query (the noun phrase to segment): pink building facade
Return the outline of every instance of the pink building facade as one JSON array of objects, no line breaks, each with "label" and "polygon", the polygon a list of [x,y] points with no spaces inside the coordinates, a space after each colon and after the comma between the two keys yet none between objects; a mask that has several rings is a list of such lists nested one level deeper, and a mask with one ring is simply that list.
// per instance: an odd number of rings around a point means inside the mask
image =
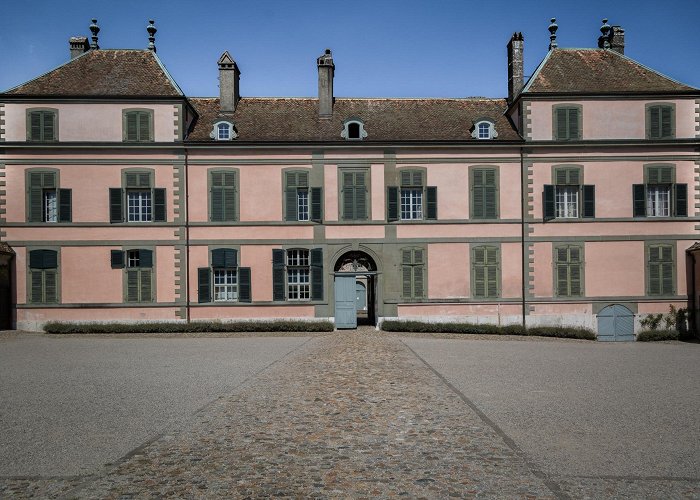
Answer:
[{"label": "pink building facade", "polygon": [[607,340],[633,339],[643,316],[688,304],[688,250],[697,239],[700,189],[700,91],[659,74],[624,56],[624,31],[610,26],[595,49],[565,49],[554,46],[527,82],[523,78],[523,38],[516,32],[508,44],[509,96],[502,99],[348,99],[333,96],[334,61],[328,49],[318,58],[319,98],[252,98],[239,96],[240,70],[227,51],[218,61],[220,94],[217,98],[188,98],[174,82],[154,50],[103,50],[79,37],[71,38],[71,60],[58,68],[0,94],[0,240],[10,246],[6,326],[34,330],[48,321],[172,321],[330,318],[340,328],[353,328],[358,320],[376,325],[386,318],[587,326]]}]

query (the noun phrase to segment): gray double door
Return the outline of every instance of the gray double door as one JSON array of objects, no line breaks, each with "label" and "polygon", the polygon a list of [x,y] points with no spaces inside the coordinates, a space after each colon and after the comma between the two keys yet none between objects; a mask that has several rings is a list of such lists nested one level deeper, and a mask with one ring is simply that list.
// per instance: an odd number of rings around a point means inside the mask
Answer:
[{"label": "gray double door", "polygon": [[357,296],[356,277],[352,275],[347,276],[337,275],[335,277],[335,327],[341,329],[351,329],[357,327]]},{"label": "gray double door", "polygon": [[619,304],[615,304],[606,307],[600,311],[597,318],[598,324],[598,341],[631,341],[635,340],[634,331],[634,313],[627,308]]}]

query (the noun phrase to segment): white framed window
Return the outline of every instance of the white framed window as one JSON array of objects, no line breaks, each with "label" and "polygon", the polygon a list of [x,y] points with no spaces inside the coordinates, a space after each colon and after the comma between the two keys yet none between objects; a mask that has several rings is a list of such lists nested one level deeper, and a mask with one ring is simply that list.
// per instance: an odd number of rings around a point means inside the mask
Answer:
[{"label": "white framed window", "polygon": [[670,216],[671,185],[647,185],[647,203],[646,208],[648,217],[666,217]]},{"label": "white framed window", "polygon": [[419,220],[423,219],[423,187],[412,187],[410,188],[401,188],[401,220]]},{"label": "white framed window", "polygon": [[287,299],[291,301],[299,301],[310,300],[311,296],[310,281],[310,266],[309,251],[305,249],[292,249],[287,251]]},{"label": "white framed window", "polygon": [[578,218],[579,190],[578,186],[556,186],[555,197],[555,202],[556,218]]},{"label": "white framed window", "polygon": [[236,139],[238,135],[235,130],[234,123],[227,121],[219,121],[214,124],[211,132],[210,137],[215,140],[226,141]]},{"label": "white framed window", "polygon": [[237,271],[234,269],[213,269],[214,287],[214,301],[234,301],[238,300],[238,282]]},{"label": "white framed window", "polygon": [[302,189],[297,189],[297,213],[299,221],[309,221],[309,194],[308,190]]},{"label": "white framed window", "polygon": [[474,124],[474,128],[472,132],[472,137],[479,140],[487,140],[492,139],[498,137],[494,122],[484,119],[478,121]]},{"label": "white framed window", "polygon": [[347,119],[343,124],[343,130],[341,133],[341,137],[347,140],[362,140],[368,136],[367,132],[364,128],[364,124],[361,120],[357,119]]},{"label": "white framed window", "polygon": [[57,193],[55,189],[51,189],[49,190],[44,190],[43,195],[43,214],[44,222],[57,222],[58,218]]},{"label": "white framed window", "polygon": [[150,222],[152,219],[152,209],[151,190],[128,190],[127,194],[128,222]]},{"label": "white framed window", "polygon": [[127,252],[127,267],[130,268],[140,267],[140,251],[138,250],[130,250],[128,251]]}]

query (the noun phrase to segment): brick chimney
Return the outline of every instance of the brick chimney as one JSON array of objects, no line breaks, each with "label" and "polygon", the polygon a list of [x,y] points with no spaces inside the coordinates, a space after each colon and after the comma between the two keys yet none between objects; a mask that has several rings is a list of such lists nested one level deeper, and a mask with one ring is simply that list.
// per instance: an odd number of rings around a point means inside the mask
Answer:
[{"label": "brick chimney", "polygon": [[325,49],[324,54],[317,58],[318,76],[318,84],[319,116],[323,118],[328,118],[332,117],[333,111],[333,90],[334,64],[331,51],[330,49]]},{"label": "brick chimney", "polygon": [[71,37],[69,40],[70,54],[70,58],[73,59],[86,52],[90,49],[87,37],[79,36],[77,37]]},{"label": "brick chimney", "polygon": [[220,98],[220,108],[221,112],[234,112],[240,99],[239,87],[240,71],[236,63],[226,50],[218,60],[219,76]]},{"label": "brick chimney", "polygon": [[625,30],[620,26],[612,26],[612,30],[609,37],[610,41],[610,49],[624,55],[625,41],[624,42]]},{"label": "brick chimney", "polygon": [[508,59],[508,101],[512,103],[515,98],[520,92],[524,85],[524,61],[523,56],[524,42],[522,33],[516,31],[512,36],[507,45]]}]

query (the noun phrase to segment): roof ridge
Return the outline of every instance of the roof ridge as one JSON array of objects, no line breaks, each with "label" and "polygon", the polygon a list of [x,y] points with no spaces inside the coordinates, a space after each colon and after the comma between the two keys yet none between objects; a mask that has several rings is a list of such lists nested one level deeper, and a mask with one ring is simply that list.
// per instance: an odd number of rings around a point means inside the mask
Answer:
[{"label": "roof ridge", "polygon": [[157,63],[164,73],[166,77],[176,90],[180,96],[186,96],[182,90],[176,82],[172,77],[168,71],[165,66],[157,55],[155,51],[152,51],[148,49],[144,49],[151,53]]},{"label": "roof ridge", "polygon": [[699,90],[694,87],[685,83],[681,82],[662,73],[622,53],[608,49],[600,49],[603,50],[607,50],[611,53],[613,53],[618,57],[620,57],[640,66],[649,71],[661,77],[680,85],[682,85],[694,90]]},{"label": "roof ridge", "polygon": [[528,92],[530,87],[537,77],[541,71],[545,64],[549,59],[554,50],[558,50],[556,48],[548,51],[546,55],[537,67],[528,80],[523,88],[518,95],[522,95],[523,93]]},{"label": "roof ridge", "polygon": [[0,94],[4,94],[12,91],[18,88],[33,82],[63,67],[72,63],[72,62],[77,60],[92,52],[92,50],[88,50],[81,54],[64,62],[41,74],[27,81],[21,83],[3,91]]}]

